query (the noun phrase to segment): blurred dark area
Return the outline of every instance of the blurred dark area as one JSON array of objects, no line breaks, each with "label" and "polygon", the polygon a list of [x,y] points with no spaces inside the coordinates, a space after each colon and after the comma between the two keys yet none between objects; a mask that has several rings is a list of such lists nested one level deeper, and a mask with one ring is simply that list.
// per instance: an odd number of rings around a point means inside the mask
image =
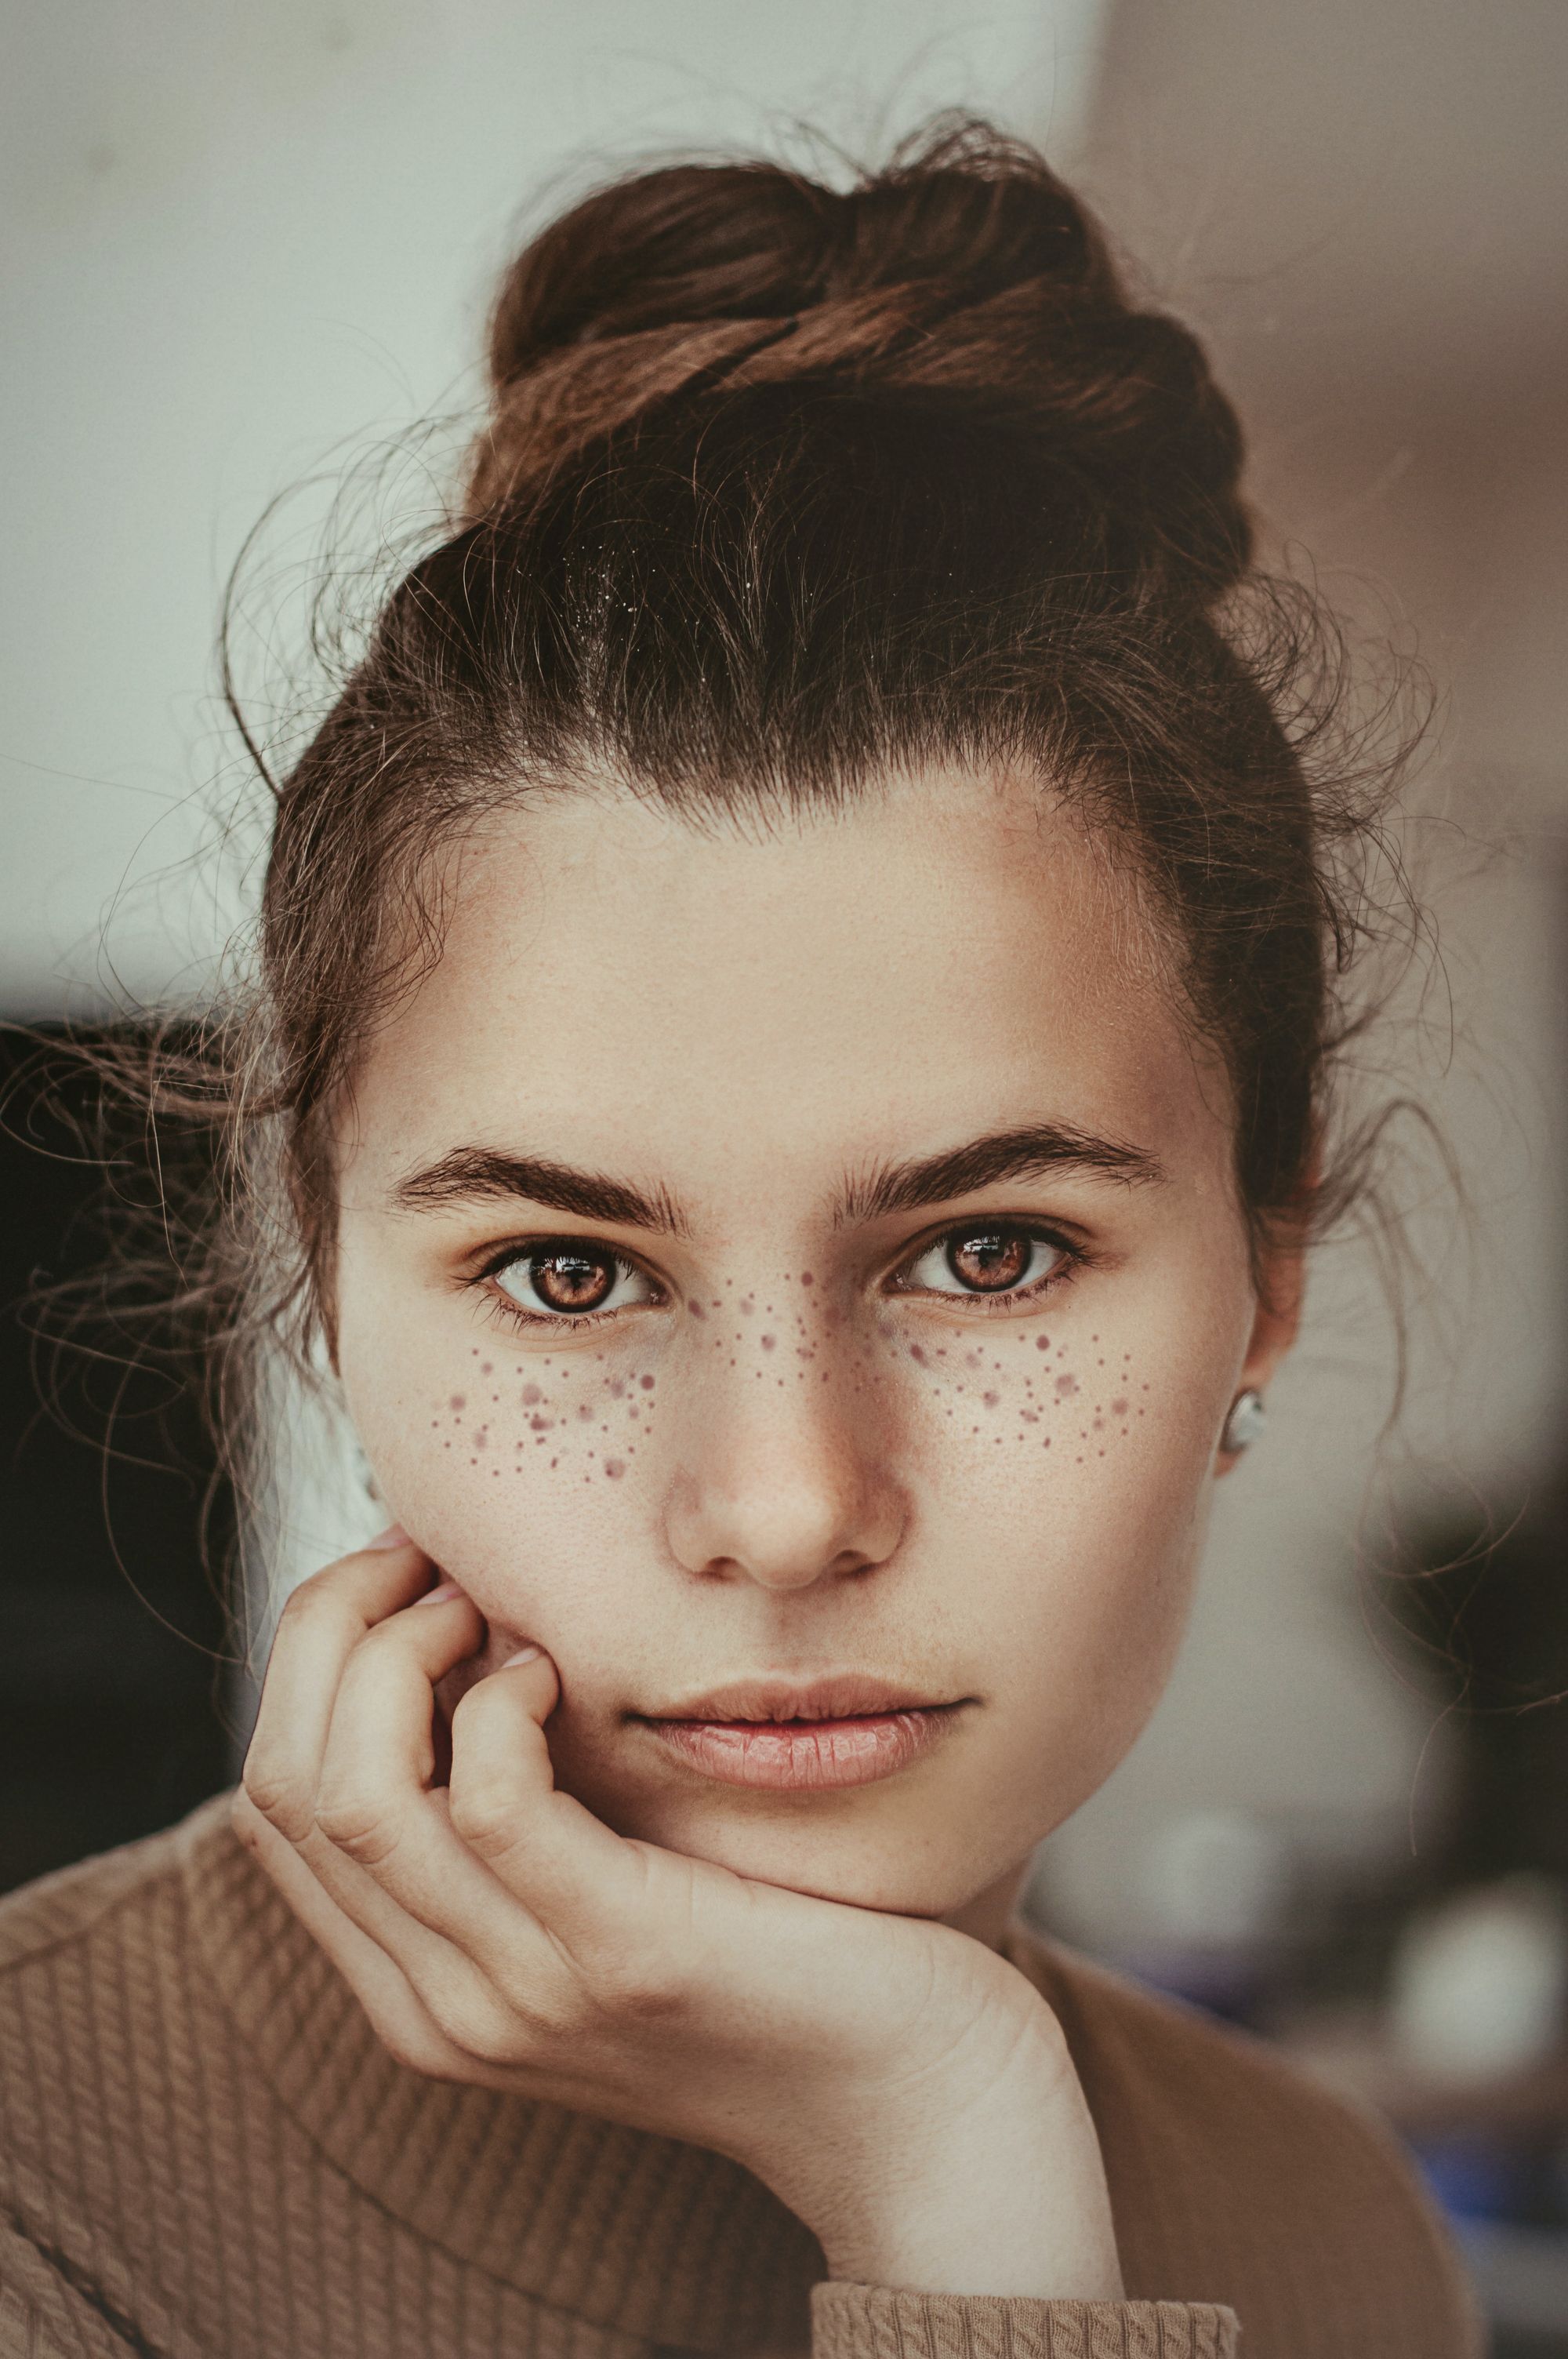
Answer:
[{"label": "blurred dark area", "polygon": [[1414,1537],[1412,1568],[1386,1577],[1383,1598],[1423,1690],[1451,1722],[1449,1742],[1456,1772],[1434,1869],[1456,1886],[1487,1876],[1533,1872],[1568,1880],[1568,1472],[1565,1465],[1513,1521],[1498,1532],[1488,1522],[1439,1527]]},{"label": "blurred dark area", "polygon": [[191,1386],[167,1365],[127,1366],[124,1340],[95,1334],[57,1350],[40,1332],[37,1290],[94,1270],[130,1206],[146,1203],[153,1175],[135,1139],[118,1147],[111,1195],[80,1134],[97,1099],[96,1082],[62,1045],[41,1049],[20,1031],[0,1033],[0,1888],[8,1889],[45,1872],[163,1827],[229,1781],[230,1744],[223,1723],[228,1639],[218,1588],[233,1518]]}]

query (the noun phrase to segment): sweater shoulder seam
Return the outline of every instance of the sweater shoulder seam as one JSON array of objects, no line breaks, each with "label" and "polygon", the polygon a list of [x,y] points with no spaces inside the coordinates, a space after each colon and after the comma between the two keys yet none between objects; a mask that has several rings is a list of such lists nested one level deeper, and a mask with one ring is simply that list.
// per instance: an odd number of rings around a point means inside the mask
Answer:
[{"label": "sweater shoulder seam", "polygon": [[[81,1905],[81,1913],[62,1927],[38,1927],[35,1937],[16,1936],[17,1947],[7,1947],[3,1908],[0,1903],[0,1981],[13,1975],[66,1948],[88,1939],[120,1912],[131,1909],[181,1879],[178,1859],[167,1857],[95,1899],[86,1898]],[[84,1885],[98,1861],[86,1861],[62,1873],[79,1873]],[[23,1886],[13,1897],[18,1917],[30,1887]]]}]

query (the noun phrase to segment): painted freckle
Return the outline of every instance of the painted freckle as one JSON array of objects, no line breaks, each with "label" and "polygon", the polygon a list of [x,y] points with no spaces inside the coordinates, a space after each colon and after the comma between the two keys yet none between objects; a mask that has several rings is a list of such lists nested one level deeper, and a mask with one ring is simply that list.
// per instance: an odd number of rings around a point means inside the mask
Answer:
[{"label": "painted freckle", "polygon": [[775,1348],[777,1338],[770,1334],[763,1334],[760,1340],[763,1349],[770,1351]]},{"label": "painted freckle", "polygon": [[578,1406],[577,1415],[579,1420],[584,1421],[591,1419],[593,1415],[591,1405],[586,1402],[580,1402]]},{"label": "painted freckle", "polygon": [[705,1319],[707,1314],[703,1305],[693,1298],[687,1305],[693,1317],[699,1320]]},{"label": "painted freckle", "polygon": [[1044,1352],[1050,1348],[1050,1340],[1047,1335],[1042,1334],[1035,1338],[1035,1347],[1038,1351]]},{"label": "painted freckle", "polygon": [[643,1375],[640,1380],[641,1388],[646,1391],[654,1388],[655,1380],[652,1375]]},{"label": "painted freckle", "polygon": [[449,1406],[455,1412],[460,1412],[466,1405],[465,1396],[459,1394],[453,1394],[449,1399]]},{"label": "painted freckle", "polygon": [[542,1388],[535,1384],[531,1383],[524,1386],[522,1397],[523,1406],[535,1407],[543,1399]]},{"label": "painted freckle", "polygon": [[607,1477],[616,1479],[623,1475],[625,1472],[624,1462],[619,1460],[610,1459],[604,1462],[604,1472]]},{"label": "painted freckle", "polygon": [[555,1420],[536,1412],[529,1420],[531,1430],[540,1434],[553,1429]]},{"label": "painted freckle", "polygon": [[1119,1397],[1111,1402],[1111,1414],[1118,1419],[1126,1418],[1129,1407],[1129,1401],[1124,1397]]},{"label": "painted freckle", "polygon": [[747,1297],[741,1300],[739,1307],[743,1315],[752,1315],[755,1308],[754,1298]]},{"label": "painted freckle", "polygon": [[800,1281],[803,1287],[811,1287],[815,1282],[814,1274],[809,1271],[802,1272]]},{"label": "painted freckle", "polygon": [[910,1346],[910,1355],[913,1360],[923,1365],[927,1364],[927,1355],[924,1347],[916,1343]]},{"label": "painted freckle", "polygon": [[1000,1396],[993,1391],[988,1391],[982,1396],[983,1403],[988,1408],[993,1408],[998,1405]]},{"label": "painted freckle", "polygon": [[1070,1374],[1065,1374],[1057,1377],[1054,1387],[1057,1397],[1063,1398],[1071,1397],[1078,1392],[1077,1379]]}]

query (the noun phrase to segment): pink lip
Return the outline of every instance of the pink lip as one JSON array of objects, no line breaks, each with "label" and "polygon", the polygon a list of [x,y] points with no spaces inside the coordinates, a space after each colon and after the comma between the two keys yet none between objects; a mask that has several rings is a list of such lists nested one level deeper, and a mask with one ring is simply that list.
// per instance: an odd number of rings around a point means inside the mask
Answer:
[{"label": "pink lip", "polygon": [[663,1712],[634,1715],[665,1746],[691,1767],[721,1782],[779,1790],[852,1788],[894,1775],[931,1748],[953,1725],[963,1701],[935,1704],[864,1675],[846,1673],[806,1682],[771,1680],[739,1681]]}]

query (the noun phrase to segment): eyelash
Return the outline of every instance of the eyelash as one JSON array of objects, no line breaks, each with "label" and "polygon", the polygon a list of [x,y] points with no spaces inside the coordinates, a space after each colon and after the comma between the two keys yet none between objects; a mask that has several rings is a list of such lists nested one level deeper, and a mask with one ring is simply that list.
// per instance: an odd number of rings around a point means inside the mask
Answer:
[{"label": "eyelash", "polygon": [[[490,1313],[511,1324],[526,1328],[579,1331],[621,1318],[622,1310],[590,1310],[573,1314],[528,1310],[505,1293],[487,1290],[502,1270],[564,1244],[585,1245],[592,1241],[543,1236],[509,1246],[488,1262],[468,1283],[484,1291]],[[1038,1223],[997,1221],[994,1228],[1049,1245],[1063,1259],[1044,1278],[992,1295],[943,1294],[935,1289],[913,1288],[896,1289],[935,1299],[976,1305],[981,1316],[995,1315],[1024,1302],[1038,1302],[1073,1278],[1089,1259],[1086,1251],[1053,1229]],[[899,1266],[902,1272],[955,1236],[980,1233],[980,1223],[962,1223],[950,1225],[913,1250]],[[610,1249],[609,1256],[617,1271],[645,1275],[630,1256]]]}]

